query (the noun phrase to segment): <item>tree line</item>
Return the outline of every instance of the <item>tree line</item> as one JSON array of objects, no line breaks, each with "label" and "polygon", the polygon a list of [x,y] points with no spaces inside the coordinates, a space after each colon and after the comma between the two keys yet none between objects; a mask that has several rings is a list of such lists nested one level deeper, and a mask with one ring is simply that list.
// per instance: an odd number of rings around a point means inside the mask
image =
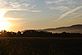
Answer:
[{"label": "tree line", "polygon": [[68,37],[82,37],[82,34],[80,33],[68,33],[64,32],[60,33],[55,33],[43,31],[37,30],[28,30],[15,32],[11,32],[4,30],[0,32],[0,37],[63,37],[61,38],[65,37],[63,38]]}]

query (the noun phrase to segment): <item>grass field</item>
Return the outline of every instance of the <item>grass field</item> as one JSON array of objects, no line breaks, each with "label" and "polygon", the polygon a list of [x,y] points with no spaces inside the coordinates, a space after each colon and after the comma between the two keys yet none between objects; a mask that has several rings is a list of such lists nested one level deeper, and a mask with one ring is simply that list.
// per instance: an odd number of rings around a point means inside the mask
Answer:
[{"label": "grass field", "polygon": [[65,39],[59,38],[61,39],[57,38],[43,38],[37,37],[39,38],[35,37],[36,38],[32,37],[34,38],[30,37],[32,38],[28,37],[21,37],[23,38],[19,37],[1,37],[0,40],[0,55],[68,55],[79,54],[77,55],[81,54],[80,55],[82,54],[82,44],[81,46],[82,42],[82,39],[78,38],[80,39],[74,39],[68,38],[70,39]]}]

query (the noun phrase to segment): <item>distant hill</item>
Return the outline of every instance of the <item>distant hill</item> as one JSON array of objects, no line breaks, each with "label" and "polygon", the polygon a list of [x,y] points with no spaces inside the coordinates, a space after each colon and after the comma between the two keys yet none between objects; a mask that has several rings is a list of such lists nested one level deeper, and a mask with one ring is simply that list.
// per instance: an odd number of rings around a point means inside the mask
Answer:
[{"label": "distant hill", "polygon": [[74,25],[66,27],[53,28],[43,29],[46,31],[54,33],[59,33],[63,32],[74,33],[82,33],[82,24],[76,24],[78,25]]}]

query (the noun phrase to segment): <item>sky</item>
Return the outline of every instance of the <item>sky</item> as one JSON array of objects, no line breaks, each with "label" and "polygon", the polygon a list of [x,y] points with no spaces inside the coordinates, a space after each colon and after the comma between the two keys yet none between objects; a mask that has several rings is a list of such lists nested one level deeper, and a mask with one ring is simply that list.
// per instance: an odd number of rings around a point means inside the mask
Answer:
[{"label": "sky", "polygon": [[0,10],[2,10],[6,11],[4,15],[5,18],[9,20],[12,24],[11,28],[13,28],[11,29],[15,31],[29,29],[34,29],[49,28],[55,28],[64,26],[68,26],[76,24],[82,24],[82,0],[0,0]]}]

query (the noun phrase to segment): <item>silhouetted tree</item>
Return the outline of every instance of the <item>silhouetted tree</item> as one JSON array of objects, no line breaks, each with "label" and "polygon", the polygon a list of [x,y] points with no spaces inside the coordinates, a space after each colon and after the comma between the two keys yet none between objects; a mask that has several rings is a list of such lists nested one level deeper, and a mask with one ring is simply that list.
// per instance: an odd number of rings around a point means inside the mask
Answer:
[{"label": "silhouetted tree", "polygon": [[0,37],[52,37],[56,38],[54,37],[58,38],[56,37],[61,38],[77,38],[75,37],[79,38],[77,37],[82,37],[82,34],[78,33],[68,33],[64,32],[60,33],[54,33],[48,32],[37,30],[26,30],[22,32],[20,31],[16,32],[18,33],[14,32],[9,32],[5,30],[4,30],[0,32]]}]

